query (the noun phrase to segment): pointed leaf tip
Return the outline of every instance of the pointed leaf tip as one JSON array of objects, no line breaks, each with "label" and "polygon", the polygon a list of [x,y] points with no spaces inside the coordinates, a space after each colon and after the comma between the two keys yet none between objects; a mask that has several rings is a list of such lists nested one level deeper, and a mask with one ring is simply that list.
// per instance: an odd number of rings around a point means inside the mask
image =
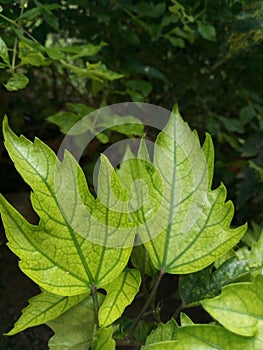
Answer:
[{"label": "pointed leaf tip", "polygon": [[176,116],[180,116],[179,108],[178,103],[175,103],[174,107],[173,105],[172,113],[176,115]]}]

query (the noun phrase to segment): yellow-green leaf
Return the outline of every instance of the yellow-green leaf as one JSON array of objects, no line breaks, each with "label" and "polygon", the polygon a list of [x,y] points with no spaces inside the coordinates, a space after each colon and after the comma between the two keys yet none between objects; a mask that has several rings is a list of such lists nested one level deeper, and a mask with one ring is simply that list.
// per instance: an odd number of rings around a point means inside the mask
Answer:
[{"label": "yellow-green leaf", "polygon": [[261,350],[263,347],[262,328],[258,336],[252,337],[245,337],[232,333],[223,327],[211,325],[189,325],[178,329],[178,340],[174,341],[168,341],[157,343],[144,347],[143,350],[216,350],[238,350],[242,349],[249,350]]},{"label": "yellow-green leaf", "polygon": [[22,310],[22,314],[18,320],[15,324],[14,327],[7,335],[13,335],[24,330],[24,329],[46,323],[51,320],[59,316],[74,306],[79,303],[84,299],[87,298],[87,294],[83,294],[76,296],[70,297],[66,296],[62,296],[50,293],[46,291],[42,291],[41,293],[29,299],[29,305]]},{"label": "yellow-green leaf", "polygon": [[226,286],[222,290],[222,294],[213,299],[208,299],[201,301],[202,305],[215,319],[232,332],[245,336],[252,336],[259,333],[259,329],[263,331],[263,297],[262,293],[263,289],[263,276],[259,275],[252,283],[238,283]]},{"label": "yellow-green leaf", "polygon": [[29,64],[33,66],[39,67],[40,66],[45,66],[50,65],[51,61],[45,57],[44,57],[42,53],[34,47],[29,45],[29,44],[24,41],[20,41],[19,44],[19,57],[21,60],[23,65],[24,64]]},{"label": "yellow-green leaf", "polygon": [[164,272],[176,274],[184,274],[200,270],[212,263],[220,256],[236,245],[246,230],[246,225],[232,229],[230,225],[234,213],[233,205],[230,201],[226,202],[226,188],[222,185],[212,192],[211,187],[213,171],[214,152],[211,137],[207,135],[203,148],[200,145],[198,138],[182,120],[178,111],[175,111],[166,126],[159,134],[155,143],[154,150],[153,162],[151,163],[142,142],[138,155],[138,159],[128,159],[122,164],[118,173],[123,183],[127,189],[132,186],[133,201],[130,205],[138,225],[138,233],[147,250],[150,257],[155,267]]},{"label": "yellow-green leaf", "polygon": [[0,56],[5,64],[7,65],[5,66],[9,66],[10,64],[10,62],[8,54],[8,48],[6,44],[2,38],[1,36],[0,39]]},{"label": "yellow-green leaf", "polygon": [[[10,129],[5,118],[4,129],[5,145],[18,171],[33,190],[31,197],[33,207],[40,218],[39,224],[35,226],[31,225],[1,196],[0,207],[10,249],[20,257],[20,269],[43,288],[55,294],[71,296],[88,292],[91,285],[102,287],[106,285],[120,274],[126,265],[131,253],[131,248],[107,247],[108,235],[114,242],[114,234],[121,223],[126,229],[126,219],[122,213],[112,212],[99,201],[94,199],[90,193],[83,173],[74,158],[67,153],[63,162],[59,162],[53,152],[43,143],[37,139],[32,143],[24,137],[17,137]],[[108,162],[102,170],[99,181],[104,184],[104,196],[110,192],[108,177],[109,165]],[[106,245],[96,244],[87,238],[97,238]],[[117,182],[113,180],[116,190],[122,193]],[[60,182],[58,187],[58,177]],[[81,202],[81,198],[86,203]],[[86,236],[82,233],[86,231]]]},{"label": "yellow-green leaf", "polygon": [[166,199],[164,217],[167,221],[167,228],[158,236],[145,244],[155,266],[170,273],[187,273],[199,270],[210,264],[218,257],[235,245],[245,232],[246,226],[233,229],[229,228],[233,213],[233,206],[231,202],[225,203],[226,191],[223,185],[211,192],[210,188],[212,171],[211,164],[213,156],[211,139],[207,137],[203,152],[198,140],[188,127],[180,118],[177,112],[170,120],[164,131],[159,134],[156,142],[154,154],[154,165],[162,175],[165,190],[163,195]]},{"label": "yellow-green leaf", "polygon": [[124,310],[133,300],[136,294],[138,293],[141,281],[140,272],[135,269],[125,269],[116,280],[113,281],[106,287],[107,295],[104,301],[99,310],[99,322],[102,327],[106,327],[111,324],[121,316]]}]

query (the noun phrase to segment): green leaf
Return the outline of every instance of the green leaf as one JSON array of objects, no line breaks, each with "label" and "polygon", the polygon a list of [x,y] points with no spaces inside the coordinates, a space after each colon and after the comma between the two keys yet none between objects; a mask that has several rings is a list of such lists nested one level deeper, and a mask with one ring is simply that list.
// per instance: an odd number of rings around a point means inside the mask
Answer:
[{"label": "green leaf", "polygon": [[80,128],[74,127],[76,128],[72,129],[79,120],[88,115],[94,111],[94,108],[85,105],[80,103],[67,103],[67,108],[72,112],[62,111],[58,112],[52,115],[47,118],[48,121],[57,125],[64,134],[77,135],[87,131],[92,132],[96,135],[96,130],[94,130],[95,125],[94,124],[94,119],[90,120],[89,118],[84,118],[81,124]]},{"label": "green leaf", "polygon": [[[55,319],[46,324],[53,330],[55,334],[49,339],[48,345],[50,350],[85,350],[89,349],[92,343],[92,340],[95,327],[95,319],[93,302],[91,296],[90,296],[61,315]],[[100,294],[98,294],[98,300],[99,306],[103,300],[103,296]]]},{"label": "green leaf", "polygon": [[258,224],[253,221],[251,223],[251,228],[248,228],[248,229],[245,234],[242,238],[242,242],[248,247],[251,248],[253,244],[257,242],[259,239],[262,233],[262,227]]},{"label": "green leaf", "polygon": [[195,325],[194,324],[192,320],[191,320],[189,316],[182,312],[180,314],[180,320],[181,326]]},{"label": "green leaf", "polygon": [[231,118],[227,118],[225,117],[219,116],[219,119],[223,124],[228,131],[231,131],[239,133],[244,133],[245,131],[244,126],[240,120]]},{"label": "green leaf", "polygon": [[[229,201],[225,203],[226,191],[223,185],[212,191],[210,189],[212,170],[212,163],[213,155],[211,139],[207,136],[203,150],[200,146],[198,139],[182,121],[178,113],[172,117],[163,131],[159,134],[155,144],[154,155],[154,171],[162,177],[163,185],[157,185],[155,176],[151,175],[151,182],[149,192],[153,194],[153,200],[149,206],[141,208],[141,216],[152,210],[152,215],[158,211],[159,236],[156,232],[156,227],[151,220],[147,217],[147,232],[140,231],[143,243],[149,238],[145,245],[155,267],[169,273],[184,274],[200,270],[212,263],[221,255],[230,249],[240,240],[246,229],[246,225],[233,229],[229,228],[233,213],[233,204]],[[135,173],[134,166],[130,173]]]},{"label": "green leaf", "polygon": [[131,261],[134,267],[135,267],[141,271],[141,272],[145,273],[150,276],[154,276],[157,272],[156,268],[152,265],[151,261],[147,252],[144,246],[142,245],[138,245],[134,247],[133,250],[131,257]]},{"label": "green leaf", "polygon": [[59,47],[45,47],[44,49],[47,54],[52,60],[57,60],[55,61],[59,60],[57,61],[64,59],[64,55],[62,51]]},{"label": "green leaf", "polygon": [[142,350],[144,350],[148,349],[149,345],[162,342],[163,341],[167,341],[176,340],[178,336],[178,326],[175,320],[173,318],[170,320],[164,324],[165,323],[160,323],[157,328],[156,330],[152,331],[146,340],[145,346],[142,347]]},{"label": "green leaf", "polygon": [[107,327],[109,328],[100,328],[97,332],[94,337],[92,346],[92,350],[115,350],[115,342],[112,337],[113,333],[113,328],[111,327]]},{"label": "green leaf", "polygon": [[169,7],[169,11],[179,16],[182,23],[187,22],[193,23],[195,20],[195,18],[191,15],[187,13],[186,8],[177,1],[173,0],[174,5]]},{"label": "green leaf", "polygon": [[76,296],[71,297],[63,296],[56,295],[43,290],[41,293],[29,299],[29,305],[23,309],[22,314],[19,319],[15,324],[14,327],[7,335],[13,335],[24,330],[24,329],[46,323],[51,320],[59,316],[74,306],[79,303],[84,299],[87,298],[87,294],[83,294]]},{"label": "green leaf", "polygon": [[84,116],[88,115],[93,112],[94,112],[95,109],[92,107],[85,105],[81,103],[66,103],[67,108],[74,112],[75,113],[83,117]]},{"label": "green leaf", "polygon": [[121,117],[117,116],[113,116],[113,121],[111,122],[115,125],[111,127],[111,130],[113,130],[125,135],[130,136],[134,136],[134,135],[138,136],[142,136],[144,132],[144,125],[138,119],[131,116],[127,116]]},{"label": "green leaf", "polygon": [[[59,127],[61,132],[65,134],[68,134],[73,126],[82,118],[74,113],[65,111],[60,111],[48,117],[47,120],[52,123],[58,126]],[[72,134],[73,131],[71,131],[70,135],[74,135],[75,133]],[[79,133],[79,129],[77,132]],[[83,128],[82,131],[83,133]]]},{"label": "green leaf", "polygon": [[[228,260],[234,257],[237,257],[236,252],[235,253],[234,249],[231,249],[225,253],[217,259],[216,260],[214,263],[214,267],[217,269],[224,263]],[[243,236],[241,240],[242,240],[244,236]],[[244,259],[240,259],[238,260],[242,260]]]},{"label": "green leaf", "polygon": [[255,116],[255,111],[253,107],[253,106],[249,105],[251,104],[244,106],[240,111],[239,116],[240,120],[243,125],[245,125],[252,121],[252,120]]},{"label": "green leaf", "polygon": [[263,329],[263,321],[262,317],[263,313],[263,297],[261,292],[263,289],[263,276],[259,275],[252,283],[237,283],[224,287],[221,295],[213,299],[207,299],[202,301],[202,305],[205,309],[208,312],[219,322],[226,328],[231,331],[240,335],[249,337],[260,333]]},{"label": "green leaf", "polygon": [[210,41],[215,41],[216,39],[216,31],[213,25],[209,24],[206,24],[200,21],[198,21],[198,31],[203,38]]},{"label": "green leaf", "polygon": [[43,13],[43,17],[47,24],[56,30],[60,29],[59,28],[59,22],[57,16],[55,16],[52,12],[48,11],[44,11]]},{"label": "green leaf", "polygon": [[139,2],[138,5],[130,6],[129,7],[131,10],[139,15],[139,17],[144,17],[157,18],[159,17],[165,12],[166,6],[165,2],[163,2],[159,3],[154,6],[153,4],[148,4],[144,2]]},{"label": "green leaf", "polygon": [[75,47],[79,50],[75,51],[75,54],[70,58],[74,60],[79,58],[84,57],[94,56],[101,51],[101,49],[107,45],[106,43],[102,41],[99,45],[88,44]]},{"label": "green leaf", "polygon": [[[134,339],[143,344],[145,343],[147,337],[155,327],[154,322],[149,322],[149,320],[141,320],[138,324],[134,333]],[[129,330],[131,326],[132,325],[130,325]],[[123,333],[122,336],[123,338]],[[128,333],[127,334],[128,336]]]},{"label": "green leaf", "polygon": [[221,327],[212,325],[194,325],[182,327],[178,329],[178,341],[168,341],[151,345],[145,348],[144,350],[213,350],[217,349],[224,350],[240,350],[240,348],[248,350],[261,350],[263,345],[262,330],[257,337],[245,337],[232,333],[225,329]]},{"label": "green leaf", "polygon": [[41,15],[41,11],[40,8],[36,7],[33,8],[28,10],[24,12],[19,16],[20,20],[23,19],[31,21],[29,20],[35,20],[37,17]]},{"label": "green leaf", "polygon": [[181,17],[176,14],[172,14],[170,15],[164,16],[162,20],[162,27],[166,27],[170,25],[171,24],[173,24],[178,23],[178,22],[180,18]]},{"label": "green leaf", "polygon": [[10,66],[11,65],[10,62],[8,53],[8,49],[3,39],[0,36],[0,56],[6,65],[6,66]]},{"label": "green leaf", "polygon": [[99,81],[108,80],[112,81],[118,79],[122,78],[123,76],[124,75],[120,74],[108,69],[105,64],[100,63],[92,64],[88,62],[86,62],[87,71],[87,75],[91,77],[93,79],[98,79]]},{"label": "green leaf", "polygon": [[103,133],[100,133],[97,135],[96,136],[99,141],[103,144],[105,144],[109,142],[110,138],[110,134],[105,132],[101,132]]},{"label": "green leaf", "polygon": [[[23,137],[17,137],[8,126],[7,119],[4,119],[4,131],[5,145],[18,171],[33,190],[31,197],[33,207],[40,218],[39,226],[30,225],[1,195],[0,208],[8,240],[8,246],[21,260],[19,265],[23,272],[43,288],[53,293],[61,295],[75,295],[88,292],[91,285],[98,287],[103,287],[118,276],[126,265],[131,253],[131,248],[116,248],[106,247],[108,240],[121,243],[127,239],[115,229],[120,225],[127,227],[127,215],[117,212],[112,212],[99,201],[94,199],[89,191],[84,174],[73,157],[66,152],[63,163],[59,163],[54,153],[43,143],[38,139],[33,143]],[[108,180],[112,170],[109,164],[102,160],[99,183],[103,188],[104,196],[109,195],[111,184]],[[114,175],[112,181],[116,190],[120,192],[119,185]],[[101,245],[93,243],[95,239],[105,244]],[[80,197],[80,193],[84,201],[85,205]],[[88,213],[92,209],[92,215]]]},{"label": "green leaf", "polygon": [[81,75],[83,79],[84,77],[97,80],[101,82],[103,82],[109,80],[111,81],[122,78],[123,76],[124,75],[120,74],[108,69],[105,64],[103,64],[100,62],[96,63],[92,63],[86,62],[86,69],[63,62],[63,64],[67,67],[72,70],[72,72],[78,75]]},{"label": "green leaf", "polygon": [[[144,146],[144,141],[142,140],[138,155],[138,158],[133,157],[131,158],[127,157],[127,151],[125,155],[126,159],[121,164],[118,174],[123,185],[126,188],[127,194],[131,199],[129,203],[129,208],[132,216],[137,225],[137,232],[143,242],[150,239],[159,233],[156,229],[156,217],[162,218],[162,212],[161,215],[158,211],[159,206],[162,201],[159,194],[162,193],[163,185],[160,174],[149,161],[149,155],[143,153],[147,152]],[[151,233],[150,228],[153,230]],[[149,228],[148,225],[152,225]]]},{"label": "green leaf", "polygon": [[206,140],[203,145],[202,149],[204,153],[206,160],[208,175],[208,188],[210,189],[212,186],[213,177],[214,171],[214,149],[212,139],[210,134],[206,133]]},{"label": "green leaf", "polygon": [[253,160],[249,161],[249,164],[250,168],[254,169],[257,173],[260,179],[260,182],[263,182],[263,168],[259,166],[254,162],[252,161]]},{"label": "green leaf", "polygon": [[260,235],[257,241],[252,243],[252,245],[250,257],[252,259],[261,265],[261,273],[262,275],[263,267],[263,230],[262,230]]},{"label": "green leaf", "polygon": [[[100,133],[101,129],[109,129],[109,122],[108,117],[110,116],[104,117],[96,118],[96,114],[92,114],[93,108],[80,104],[72,104],[68,103],[67,107],[75,113],[63,111],[61,111],[52,115],[47,118],[48,121],[57,125],[64,134],[74,135],[78,135],[88,131],[99,139],[102,143],[106,143],[110,140],[106,132]],[[110,125],[114,125],[110,127],[110,129],[129,136],[142,136],[144,131],[144,126],[139,119],[131,116],[125,116],[111,115],[111,120]],[[91,114],[90,116],[87,115]]]},{"label": "green leaf", "polygon": [[171,30],[170,30],[168,34],[171,35],[175,35],[182,38],[187,40],[191,43],[193,43],[195,39],[194,31],[188,26],[184,26],[183,31],[179,26],[175,27]]},{"label": "green leaf", "polygon": [[28,77],[22,74],[14,73],[13,74],[9,79],[5,85],[6,89],[9,91],[16,91],[25,88],[29,82],[29,81]]},{"label": "green leaf", "polygon": [[142,80],[129,80],[125,82],[125,85],[134,91],[139,91],[144,95],[142,96],[146,97],[151,93],[152,89],[152,84],[146,81]]},{"label": "green leaf", "polygon": [[100,52],[102,48],[108,45],[108,44],[102,41],[97,45],[96,45],[89,43],[85,45],[80,45],[64,46],[58,47],[59,49],[67,54],[72,55],[70,58],[72,59],[76,59],[76,58],[93,56]]},{"label": "green leaf", "polygon": [[233,282],[234,281],[245,276],[249,276],[249,273],[255,270],[260,268],[261,265],[256,263],[252,260],[239,260],[235,257],[232,257],[219,266],[219,268],[213,271],[213,266],[210,266],[205,269],[192,274],[184,275],[180,276],[179,289],[180,295],[182,299],[185,304],[190,304],[201,301],[202,299],[214,297],[219,294],[222,287]]},{"label": "green leaf", "polygon": [[133,300],[136,294],[138,293],[141,281],[141,277],[139,271],[135,269],[126,269],[118,276],[117,280],[112,281],[106,288],[107,295],[102,305],[99,310],[99,322],[101,327],[106,327],[111,324],[121,316],[124,310]]},{"label": "green leaf", "polygon": [[144,102],[145,100],[145,98],[142,93],[137,91],[133,91],[129,89],[128,88],[127,93],[131,98],[132,101],[135,102]]},{"label": "green leaf", "polygon": [[167,34],[166,33],[165,38],[170,41],[171,44],[175,47],[184,48],[185,46],[185,41],[183,39]]},{"label": "green leaf", "polygon": [[25,64],[29,64],[33,66],[39,67],[40,66],[46,66],[51,64],[50,60],[43,56],[41,52],[36,50],[35,48],[31,46],[27,43],[23,41],[19,41],[19,58],[20,58],[22,62],[20,63]]}]

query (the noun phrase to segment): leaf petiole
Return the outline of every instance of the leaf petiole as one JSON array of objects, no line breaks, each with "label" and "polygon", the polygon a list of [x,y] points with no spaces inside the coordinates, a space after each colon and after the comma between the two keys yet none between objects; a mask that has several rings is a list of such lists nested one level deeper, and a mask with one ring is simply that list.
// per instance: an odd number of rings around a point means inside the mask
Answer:
[{"label": "leaf petiole", "polygon": [[99,327],[99,315],[98,317],[99,311],[99,307],[97,293],[97,289],[94,285],[90,286],[92,298],[94,307],[94,311],[95,325],[98,330]]},{"label": "leaf petiole", "polygon": [[131,340],[137,327],[139,323],[143,316],[144,316],[145,312],[148,308],[155,296],[160,283],[163,276],[164,276],[165,272],[164,270],[161,270],[158,277],[146,302],[141,310],[139,314],[132,325],[127,338]]}]

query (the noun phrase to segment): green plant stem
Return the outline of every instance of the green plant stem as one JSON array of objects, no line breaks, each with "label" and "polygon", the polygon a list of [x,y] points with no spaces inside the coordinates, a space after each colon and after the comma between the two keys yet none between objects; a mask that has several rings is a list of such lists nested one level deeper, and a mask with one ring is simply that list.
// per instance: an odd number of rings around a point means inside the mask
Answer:
[{"label": "green plant stem", "polygon": [[119,346],[125,346],[129,347],[136,348],[140,349],[142,345],[140,342],[138,342],[126,339],[116,339],[116,345]]},{"label": "green plant stem", "polygon": [[143,21],[142,21],[137,17],[130,11],[118,2],[116,2],[116,5],[121,9],[136,22],[143,27],[144,30],[147,30],[146,26]]},{"label": "green plant stem", "polygon": [[[16,57],[17,53],[17,50],[18,40],[16,36],[15,39],[13,49],[12,61],[11,68],[12,72],[16,71],[15,70]],[[20,12],[20,17],[24,12],[24,7],[22,4]],[[14,24],[17,24],[15,21]],[[6,18],[7,20],[7,17]]]},{"label": "green plant stem", "polygon": [[30,39],[39,45],[41,45],[30,33],[21,26],[15,21],[7,17],[0,13],[0,17],[7,21],[8,22],[15,26],[19,29],[23,31]]},{"label": "green plant stem", "polygon": [[181,311],[184,309],[200,306],[200,302],[196,302],[189,304],[185,304],[182,302],[177,308],[174,313],[173,316],[174,319],[177,319]]},{"label": "green plant stem", "polygon": [[94,285],[90,286],[93,302],[94,307],[95,319],[95,323],[97,328],[99,328],[99,318],[98,314],[99,312],[99,308],[97,294],[97,289]]},{"label": "green plant stem", "polygon": [[180,304],[175,311],[173,315],[173,318],[176,320],[178,317],[180,313],[184,308],[185,306],[183,302],[181,303]]},{"label": "green plant stem", "polygon": [[18,41],[16,36],[14,43],[13,50],[12,60],[11,67],[12,72],[16,71],[15,70],[16,55],[17,53],[17,47]]},{"label": "green plant stem", "polygon": [[149,296],[149,297],[144,305],[144,306],[135,320],[131,328],[127,338],[131,340],[137,327],[145,312],[148,308],[155,296],[160,283],[162,278],[165,273],[163,270],[161,270],[153,288]]}]

